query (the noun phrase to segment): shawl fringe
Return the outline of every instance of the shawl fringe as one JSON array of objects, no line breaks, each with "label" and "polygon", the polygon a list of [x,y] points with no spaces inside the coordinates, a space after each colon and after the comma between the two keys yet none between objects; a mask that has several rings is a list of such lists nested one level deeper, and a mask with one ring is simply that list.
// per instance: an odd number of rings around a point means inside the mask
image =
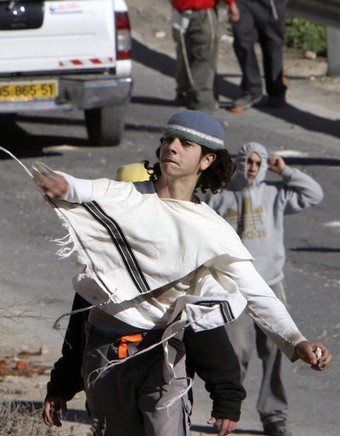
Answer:
[{"label": "shawl fringe", "polygon": [[56,254],[59,258],[64,259],[65,259],[71,256],[76,250],[76,248],[72,237],[70,233],[69,233],[64,236],[64,237],[52,240],[52,242],[56,243],[56,245],[60,247],[56,252]]}]

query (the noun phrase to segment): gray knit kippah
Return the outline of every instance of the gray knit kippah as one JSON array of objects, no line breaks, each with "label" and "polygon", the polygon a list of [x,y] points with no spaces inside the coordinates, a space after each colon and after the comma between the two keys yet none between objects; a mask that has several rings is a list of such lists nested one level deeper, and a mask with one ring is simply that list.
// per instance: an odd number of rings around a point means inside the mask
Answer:
[{"label": "gray knit kippah", "polygon": [[164,136],[177,137],[189,140],[213,150],[224,149],[224,129],[221,122],[209,114],[195,110],[186,110],[172,115],[167,125],[164,130]]}]

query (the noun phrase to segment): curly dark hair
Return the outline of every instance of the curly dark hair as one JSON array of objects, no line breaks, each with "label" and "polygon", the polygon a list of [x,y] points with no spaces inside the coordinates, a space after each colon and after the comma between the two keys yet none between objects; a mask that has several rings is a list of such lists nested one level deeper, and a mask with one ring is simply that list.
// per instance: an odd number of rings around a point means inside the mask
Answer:
[{"label": "curly dark hair", "polygon": [[[204,171],[201,174],[198,180],[195,190],[200,189],[204,194],[208,189],[214,194],[229,185],[231,178],[235,171],[236,165],[229,153],[226,149],[215,150],[202,146],[202,157],[207,154],[212,153],[216,154],[216,158],[212,164]],[[161,176],[161,169],[158,162],[152,165],[149,161],[144,161],[144,165],[150,175],[150,180],[155,181]],[[159,158],[160,147],[157,148],[156,153],[157,158]]]}]

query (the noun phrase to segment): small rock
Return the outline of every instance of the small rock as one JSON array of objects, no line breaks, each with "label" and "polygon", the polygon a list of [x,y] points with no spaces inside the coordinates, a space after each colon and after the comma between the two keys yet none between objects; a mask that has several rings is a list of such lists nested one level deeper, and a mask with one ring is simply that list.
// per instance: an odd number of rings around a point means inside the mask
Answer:
[{"label": "small rock", "polygon": [[304,57],[308,59],[315,60],[317,56],[317,54],[315,52],[308,50],[304,52]]},{"label": "small rock", "polygon": [[155,32],[155,37],[159,39],[165,38],[166,36],[166,32],[164,31],[159,31]]},{"label": "small rock", "polygon": [[27,365],[28,367],[27,361],[23,360],[18,360],[16,363],[15,369],[18,370],[23,370],[27,369]]},{"label": "small rock", "polygon": [[43,344],[40,348],[40,354],[43,355],[48,354],[49,350],[48,346],[45,344]]},{"label": "small rock", "polygon": [[6,374],[8,370],[8,365],[6,361],[5,360],[1,360],[0,363],[0,375],[6,375]]},{"label": "small rock", "polygon": [[220,39],[222,42],[226,42],[230,44],[232,44],[234,40],[234,37],[231,35],[226,34],[222,34]]}]

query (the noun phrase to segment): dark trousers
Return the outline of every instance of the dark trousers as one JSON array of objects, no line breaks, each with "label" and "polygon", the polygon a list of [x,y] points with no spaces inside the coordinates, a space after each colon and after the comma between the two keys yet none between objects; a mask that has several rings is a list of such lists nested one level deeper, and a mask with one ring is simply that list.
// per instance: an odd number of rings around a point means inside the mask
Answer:
[{"label": "dark trousers", "polygon": [[[114,338],[117,337],[115,329],[100,330],[88,324],[87,331],[87,341],[83,359],[82,374],[85,386],[87,404],[92,420],[95,436],[190,436],[190,420],[191,406],[186,394],[182,397],[181,393],[186,390],[187,386],[184,345],[180,341],[178,345],[176,367],[177,378],[167,382],[164,377],[164,354],[162,344],[144,354],[138,355],[129,360],[107,369],[99,376],[98,370],[105,367],[112,360],[118,361],[119,346]],[[161,333],[149,331],[144,337],[141,342],[135,343],[136,350],[140,351],[161,339]],[[167,405],[172,400],[171,404]]]},{"label": "dark trousers", "polygon": [[282,83],[283,71],[283,55],[285,14],[286,4],[285,0],[242,0],[236,1],[240,11],[240,20],[233,24],[234,42],[234,50],[240,66],[242,73],[241,89],[243,94],[251,94],[257,96],[262,95],[262,80],[259,66],[255,50],[255,44],[258,42],[261,48],[265,85],[267,94],[272,97],[281,97],[285,95],[286,86]]}]

